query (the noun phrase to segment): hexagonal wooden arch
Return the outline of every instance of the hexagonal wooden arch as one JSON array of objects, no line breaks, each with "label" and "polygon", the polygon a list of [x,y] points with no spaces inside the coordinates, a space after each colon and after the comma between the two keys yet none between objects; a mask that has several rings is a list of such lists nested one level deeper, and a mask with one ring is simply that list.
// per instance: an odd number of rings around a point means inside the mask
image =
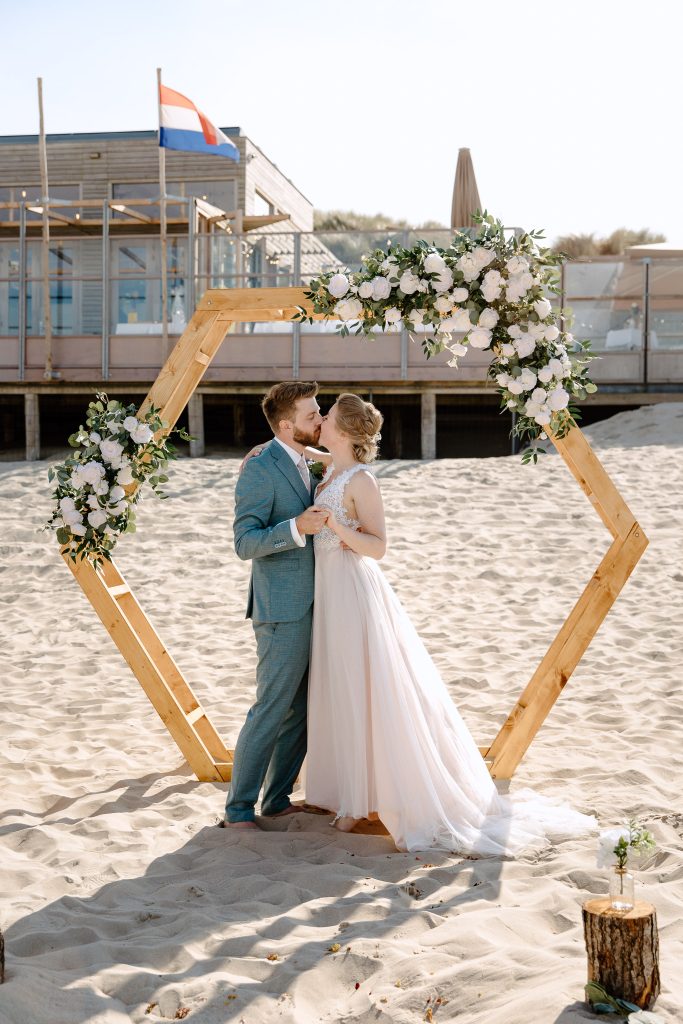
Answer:
[{"label": "hexagonal wooden arch", "polygon": [[[646,547],[647,538],[577,425],[563,438],[550,437],[614,540],[492,743],[480,749],[494,779],[511,777]],[[113,562],[96,569],[87,559],[73,563],[64,549],[63,557],[200,782],[230,780],[232,756],[212,724],[207,713],[181,673]],[[169,430],[174,425],[234,322],[289,321],[299,306],[319,320],[301,288],[266,288],[262,289],[216,289],[207,291],[141,407],[143,412],[154,403]]]}]

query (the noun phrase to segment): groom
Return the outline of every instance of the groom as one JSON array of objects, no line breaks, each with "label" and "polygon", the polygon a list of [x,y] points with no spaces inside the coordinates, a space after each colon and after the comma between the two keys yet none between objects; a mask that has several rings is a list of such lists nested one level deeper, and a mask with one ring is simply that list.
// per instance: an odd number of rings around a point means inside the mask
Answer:
[{"label": "groom", "polygon": [[235,493],[234,544],[239,558],[253,561],[246,617],[251,618],[257,642],[256,701],[249,711],[237,741],[223,827],[237,829],[257,829],[254,806],[263,785],[262,814],[270,818],[298,811],[289,798],[306,753],[308,669],[314,590],[314,545],[305,538],[318,533],[326,523],[327,512],[312,506],[313,484],[304,455],[305,446],[318,443],[322,419],[316,398],[318,384],[296,381],[277,384],[268,391],[261,406],[275,437],[261,454],[248,460],[238,480]]}]

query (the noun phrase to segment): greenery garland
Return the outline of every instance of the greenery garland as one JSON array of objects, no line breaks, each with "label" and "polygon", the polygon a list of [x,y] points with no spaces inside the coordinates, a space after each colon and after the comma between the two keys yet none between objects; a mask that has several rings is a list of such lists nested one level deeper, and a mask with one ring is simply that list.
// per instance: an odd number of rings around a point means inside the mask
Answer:
[{"label": "greenery garland", "polygon": [[[448,365],[456,367],[469,346],[492,352],[488,377],[498,385],[502,409],[516,413],[513,435],[532,442],[545,436],[546,426],[558,437],[564,436],[580,415],[573,403],[598,390],[587,374],[591,355],[589,341],[577,342],[566,329],[567,311],[554,310],[547,294],[558,294],[558,268],[566,257],[538,245],[544,234],[535,230],[516,236],[506,232],[502,223],[485,212],[475,217],[478,228],[456,234],[450,246],[444,249],[420,240],[411,248],[390,245],[386,250],[378,249],[362,257],[363,269],[356,273],[329,272],[311,281],[306,292],[315,313],[342,320],[339,333],[372,336],[379,331],[396,331],[405,325],[413,341],[421,328],[421,342],[427,358],[448,349],[452,356]],[[541,449],[533,445],[524,453],[523,460],[536,459]],[[293,320],[314,322],[301,306]]]},{"label": "greenery garland", "polygon": [[[152,405],[142,418],[134,404],[125,405],[98,392],[95,401],[89,403],[85,427],[81,425],[67,440],[75,451],[63,462],[48,469],[48,480],[57,482],[53,497],[56,506],[44,528],[56,531],[57,541],[66,548],[73,561],[86,557],[96,565],[111,559],[111,552],[121,534],[135,532],[135,506],[141,495],[140,485],[147,482],[160,499],[166,497],[161,488],[168,479],[164,472],[170,459],[177,458],[175,446],[169,440],[169,432],[160,436],[166,425],[159,417],[159,409]],[[186,440],[191,438],[182,428],[172,432]]]}]

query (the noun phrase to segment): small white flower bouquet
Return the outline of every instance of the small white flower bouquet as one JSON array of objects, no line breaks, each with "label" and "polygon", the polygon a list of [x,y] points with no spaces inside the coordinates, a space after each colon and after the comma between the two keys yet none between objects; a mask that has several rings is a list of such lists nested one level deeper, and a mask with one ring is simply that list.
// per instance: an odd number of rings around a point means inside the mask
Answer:
[{"label": "small white flower bouquet", "polygon": [[632,818],[625,826],[617,827],[601,832],[598,838],[597,867],[602,868],[614,866],[624,869],[629,861],[637,861],[640,865],[653,853],[656,847],[656,843],[652,833],[639,824]]}]

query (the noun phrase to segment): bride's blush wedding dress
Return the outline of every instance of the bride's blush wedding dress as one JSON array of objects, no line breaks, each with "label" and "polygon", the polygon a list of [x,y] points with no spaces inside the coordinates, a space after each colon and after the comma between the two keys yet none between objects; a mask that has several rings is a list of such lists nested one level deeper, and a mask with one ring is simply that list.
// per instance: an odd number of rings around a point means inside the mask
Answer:
[{"label": "bride's blush wedding dress", "polygon": [[[308,746],[306,773],[306,801],[345,817],[364,818],[376,812],[399,849],[414,851],[435,847],[478,856],[511,856],[525,849],[547,845],[549,841],[582,835],[596,828],[596,820],[525,789],[511,796],[500,794],[468,729],[450,697],[442,679],[411,622],[376,561],[343,548],[336,534],[326,526],[314,539],[316,560],[314,609],[309,684]],[[368,468],[358,463],[329,482],[331,467],[319,486],[315,503],[330,509],[341,523],[357,528],[344,507],[344,489],[353,474]]]}]

